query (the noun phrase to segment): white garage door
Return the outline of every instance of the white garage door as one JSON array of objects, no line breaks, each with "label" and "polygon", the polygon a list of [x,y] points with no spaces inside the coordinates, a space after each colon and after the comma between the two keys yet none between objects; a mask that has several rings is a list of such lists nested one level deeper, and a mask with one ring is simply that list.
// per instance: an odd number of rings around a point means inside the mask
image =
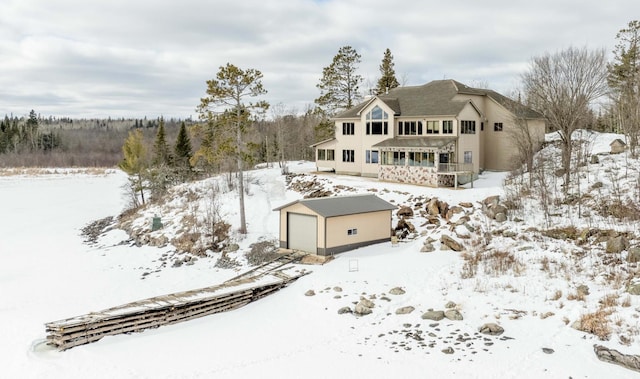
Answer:
[{"label": "white garage door", "polygon": [[312,253],[317,253],[317,216],[288,213],[288,249],[299,250]]}]

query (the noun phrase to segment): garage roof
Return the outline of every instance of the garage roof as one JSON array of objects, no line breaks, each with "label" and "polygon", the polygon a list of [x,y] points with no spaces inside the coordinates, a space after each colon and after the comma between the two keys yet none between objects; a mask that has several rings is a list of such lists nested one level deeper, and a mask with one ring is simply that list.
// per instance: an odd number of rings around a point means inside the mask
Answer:
[{"label": "garage roof", "polygon": [[282,209],[298,203],[303,205],[324,217],[331,217],[372,212],[387,210],[394,210],[398,207],[372,194],[360,195],[303,199],[289,203],[274,209],[274,211],[278,211]]}]

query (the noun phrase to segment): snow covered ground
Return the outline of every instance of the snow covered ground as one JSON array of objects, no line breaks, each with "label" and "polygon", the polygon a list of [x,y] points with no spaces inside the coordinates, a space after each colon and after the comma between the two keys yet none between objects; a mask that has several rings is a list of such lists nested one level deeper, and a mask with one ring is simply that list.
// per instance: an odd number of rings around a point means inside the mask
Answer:
[{"label": "snow covered ground", "polygon": [[[592,347],[597,343],[631,354],[640,354],[640,341],[637,335],[624,347],[613,337],[609,342],[571,328],[569,323],[597,307],[598,300],[608,294],[624,295],[595,275],[596,256],[579,262],[579,273],[566,268],[577,263],[569,257],[573,245],[553,240],[495,238],[492,243],[516,253],[522,268],[499,275],[481,273],[467,279],[461,276],[465,260],[455,251],[419,252],[426,236],[392,247],[388,242],[345,253],[324,266],[305,266],[313,272],[277,293],[241,309],[135,334],[110,337],[60,353],[44,345],[44,323],[103,309],[143,298],[216,284],[238,273],[214,267],[216,258],[202,258],[191,266],[161,267],[160,257],[174,249],[120,244],[129,238],[120,230],[110,231],[95,245],[84,244],[79,230],[93,220],[120,213],[124,207],[121,186],[127,181],[123,173],[114,170],[103,175],[67,174],[0,176],[0,378],[246,378],[250,377],[309,378],[363,377],[372,378],[419,377],[506,378],[633,378],[633,371],[598,361]],[[374,191],[387,200],[402,204],[411,199],[436,197],[453,205],[463,202],[476,203],[490,195],[503,194],[504,173],[487,173],[474,183],[474,189],[436,189],[380,182],[363,178],[318,174],[318,179],[359,192]],[[242,249],[261,238],[277,239],[278,215],[272,209],[302,196],[287,189],[278,168],[254,170],[247,205],[249,236],[238,242]],[[630,296],[628,306],[618,306],[611,318],[624,320],[614,336],[626,329],[639,331],[639,299]],[[452,301],[465,319],[433,321],[420,318],[429,309],[442,310]],[[352,306],[363,296],[376,303],[372,314],[361,317],[336,312],[344,306]],[[231,192],[224,197],[223,214],[234,224],[237,198]],[[478,327],[487,322],[499,323],[506,331],[498,337],[478,334]],[[570,300],[568,296],[579,283],[588,285],[591,292],[586,301]],[[476,226],[524,231],[525,226],[510,221],[500,226],[489,224]],[[559,262],[565,271],[541,268],[542,256]],[[614,136],[602,135],[592,148],[605,150]],[[293,163],[292,171],[307,173],[314,169],[311,163]],[[397,309],[410,305],[416,309],[408,314],[396,314]],[[396,286],[405,290],[403,295],[388,294]],[[315,290],[316,296],[304,296],[308,290]],[[155,212],[149,208],[146,220]],[[451,346],[453,354],[442,352]]]}]

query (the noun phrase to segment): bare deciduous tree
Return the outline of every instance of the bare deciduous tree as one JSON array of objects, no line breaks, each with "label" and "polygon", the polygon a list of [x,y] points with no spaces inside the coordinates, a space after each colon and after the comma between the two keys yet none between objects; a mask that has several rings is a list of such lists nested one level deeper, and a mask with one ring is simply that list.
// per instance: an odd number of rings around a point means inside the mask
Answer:
[{"label": "bare deciduous tree", "polygon": [[586,48],[577,48],[571,47],[554,54],[547,53],[541,56],[533,58],[529,70],[521,76],[529,105],[545,115],[549,128],[553,131],[557,131],[562,141],[562,167],[564,171],[564,187],[565,195],[569,185],[572,145],[572,132],[585,126],[589,116],[590,107],[594,101],[607,93],[607,67],[604,49],[590,50]]}]

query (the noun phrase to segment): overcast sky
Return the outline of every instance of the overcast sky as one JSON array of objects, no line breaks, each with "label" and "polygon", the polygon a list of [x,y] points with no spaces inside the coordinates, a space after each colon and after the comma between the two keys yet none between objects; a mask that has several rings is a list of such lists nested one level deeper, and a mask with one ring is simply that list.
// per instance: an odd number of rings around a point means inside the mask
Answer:
[{"label": "overcast sky", "polygon": [[195,109],[206,88],[206,80],[214,78],[218,68],[228,62],[245,69],[254,67],[264,74],[263,83],[268,93],[263,99],[300,113],[320,95],[317,86],[324,66],[328,66],[341,46],[350,45],[362,55],[359,73],[364,77],[363,90],[375,85],[384,49],[391,48],[398,79],[406,85],[420,85],[435,79],[452,78],[469,85],[485,85],[506,95],[519,86],[519,75],[528,68],[532,57],[572,46],[613,50],[616,32],[640,16],[639,0],[483,0],[414,0],[238,0],[234,1],[202,0],[161,1],[151,0],[1,0],[0,5],[0,114],[26,115],[32,109],[44,116],[99,117],[197,117]]}]

